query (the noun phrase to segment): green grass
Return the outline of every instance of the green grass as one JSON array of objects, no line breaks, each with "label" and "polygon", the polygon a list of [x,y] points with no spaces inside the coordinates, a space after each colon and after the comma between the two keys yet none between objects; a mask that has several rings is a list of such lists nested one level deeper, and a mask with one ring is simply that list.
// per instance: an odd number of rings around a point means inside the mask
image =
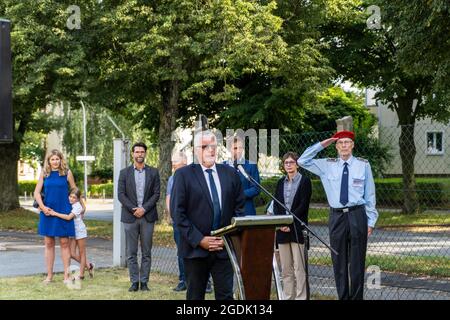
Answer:
[{"label": "green grass", "polygon": [[[182,292],[175,292],[172,290],[178,282],[178,277],[154,272],[150,273],[149,287],[151,291],[145,292],[140,291],[131,293],[127,291],[130,285],[128,274],[128,270],[124,268],[107,268],[96,270],[95,278],[83,280],[79,288],[70,288],[63,284],[63,278],[62,274],[55,274],[52,284],[44,285],[42,282],[46,275],[23,276],[8,278],[0,278],[0,300],[111,300],[186,300],[186,291]],[[331,300],[336,299],[332,296],[328,296],[313,294],[312,300]],[[277,300],[275,290],[276,289],[272,288],[271,296],[271,300]],[[206,300],[214,299],[214,292],[205,296]],[[14,290],[10,290],[13,286]]]},{"label": "green grass", "polygon": [[[112,268],[110,269],[99,269],[95,274],[95,278],[83,280],[80,289],[72,289],[63,284],[63,278],[62,274],[56,274],[52,283],[45,285],[41,281],[46,277],[43,275],[38,275],[9,278],[0,278],[0,300],[10,299],[13,300],[34,300],[38,299],[59,300],[98,300],[102,299],[121,300],[184,300],[186,292],[175,292],[171,289],[178,283],[177,277],[151,272],[149,282],[150,292],[127,292],[130,285],[127,269],[119,268]],[[213,294],[208,294],[207,299],[213,298]],[[14,287],[14,291],[9,289]]]},{"label": "green grass", "polygon": [[[39,215],[31,211],[21,208],[13,210],[6,212],[0,212],[0,230],[16,231],[32,233],[37,233],[37,229],[39,220]],[[96,237],[112,238],[112,222],[95,220],[84,220],[87,226],[89,231],[89,236]]]},{"label": "green grass", "polygon": [[[423,213],[410,215],[406,215],[390,211],[379,210],[379,217],[375,227],[420,226],[433,226],[440,225],[438,226],[450,225],[450,214],[435,212]],[[308,220],[310,224],[327,224],[329,216],[329,209],[322,209],[310,208]],[[265,209],[264,205],[255,209],[258,214],[262,214]]]},{"label": "green grass", "polygon": [[33,232],[31,231],[37,232],[37,227],[39,219],[38,215],[30,211],[20,208],[19,209],[13,210],[6,212],[0,212],[0,230],[6,230],[28,232]]},{"label": "green grass", "polygon": [[[420,256],[415,257],[409,256],[405,257],[381,255],[374,255],[368,254],[366,258],[366,267],[372,265],[379,266],[382,271],[389,272],[403,273],[404,274],[419,276],[433,276],[443,278],[450,278],[450,259],[443,257]],[[309,264],[325,265],[330,266],[332,265],[331,257],[309,257]]]},{"label": "green grass", "polygon": [[[5,212],[0,212],[0,230],[5,231],[17,231],[31,233],[37,233],[37,228],[39,220],[39,215],[31,211],[21,208]],[[113,223],[108,221],[94,220],[84,220],[87,227],[89,237],[99,237],[107,239],[112,239],[113,235]],[[168,247],[174,247],[175,245],[173,238],[173,231],[172,226],[164,222],[158,223],[155,228],[154,245]]]}]

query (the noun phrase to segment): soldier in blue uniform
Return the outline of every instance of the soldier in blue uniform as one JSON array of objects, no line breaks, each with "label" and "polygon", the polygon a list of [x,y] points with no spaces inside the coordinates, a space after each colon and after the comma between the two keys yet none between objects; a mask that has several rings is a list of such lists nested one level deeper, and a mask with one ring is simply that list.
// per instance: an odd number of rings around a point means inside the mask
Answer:
[{"label": "soldier in blue uniform", "polygon": [[[332,254],[333,267],[338,296],[340,300],[357,299],[363,299],[366,249],[368,236],[372,234],[378,215],[375,205],[375,185],[370,165],[367,160],[353,156],[352,151],[354,147],[354,133],[350,131],[339,131],[333,137],[317,143],[307,149],[298,160],[299,166],[318,175],[322,182],[330,208],[329,228],[330,234],[330,244],[337,251],[338,255]],[[317,153],[335,142],[339,158],[314,159]]]}]

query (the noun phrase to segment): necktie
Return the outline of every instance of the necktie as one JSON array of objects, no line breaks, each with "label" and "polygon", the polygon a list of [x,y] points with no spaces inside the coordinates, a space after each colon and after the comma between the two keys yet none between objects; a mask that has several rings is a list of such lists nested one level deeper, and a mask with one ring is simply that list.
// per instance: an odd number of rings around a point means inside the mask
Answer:
[{"label": "necktie", "polygon": [[207,174],[208,172],[209,178],[210,186],[212,197],[213,206],[214,212],[214,217],[213,221],[212,230],[217,230],[220,226],[220,216],[221,218],[220,205],[219,198],[217,190],[212,173],[212,169],[206,169]]},{"label": "necktie", "polygon": [[344,167],[342,175],[341,185],[340,196],[340,203],[345,206],[348,202],[348,181],[349,175],[347,165],[348,167],[348,163],[346,162],[344,162]]}]

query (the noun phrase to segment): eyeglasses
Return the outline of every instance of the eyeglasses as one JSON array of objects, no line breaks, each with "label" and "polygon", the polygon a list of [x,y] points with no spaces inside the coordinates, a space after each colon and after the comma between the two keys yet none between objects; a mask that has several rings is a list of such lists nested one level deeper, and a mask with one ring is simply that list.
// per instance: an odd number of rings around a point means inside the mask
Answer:
[{"label": "eyeglasses", "polygon": [[292,165],[296,164],[296,161],[286,161],[285,160],[284,165]]},{"label": "eyeglasses", "polygon": [[351,140],[340,140],[335,143],[341,145],[347,144],[350,144],[354,142]]},{"label": "eyeglasses", "polygon": [[217,149],[217,145],[215,144],[210,144],[206,145],[202,145],[198,147],[201,147],[203,151],[207,149],[215,150]]}]

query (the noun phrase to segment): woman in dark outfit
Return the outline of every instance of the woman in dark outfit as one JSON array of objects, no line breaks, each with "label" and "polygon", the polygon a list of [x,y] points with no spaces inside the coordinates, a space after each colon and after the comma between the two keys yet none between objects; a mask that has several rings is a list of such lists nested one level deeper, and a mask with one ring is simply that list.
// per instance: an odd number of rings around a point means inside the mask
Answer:
[{"label": "woman in dark outfit", "polygon": [[[306,264],[304,251],[305,249],[305,241],[300,223],[294,217],[294,223],[289,226],[283,227],[278,230],[276,234],[276,240],[278,245],[282,271],[283,291],[286,300],[305,300],[309,297],[307,293]],[[294,215],[307,224],[308,220],[308,213],[311,194],[311,180],[298,172],[298,167],[297,163],[298,155],[293,152],[287,152],[282,159],[282,166],[287,175],[278,180],[275,196],[278,200],[286,205]],[[280,205],[274,202],[274,215],[280,215],[288,214]]]}]

